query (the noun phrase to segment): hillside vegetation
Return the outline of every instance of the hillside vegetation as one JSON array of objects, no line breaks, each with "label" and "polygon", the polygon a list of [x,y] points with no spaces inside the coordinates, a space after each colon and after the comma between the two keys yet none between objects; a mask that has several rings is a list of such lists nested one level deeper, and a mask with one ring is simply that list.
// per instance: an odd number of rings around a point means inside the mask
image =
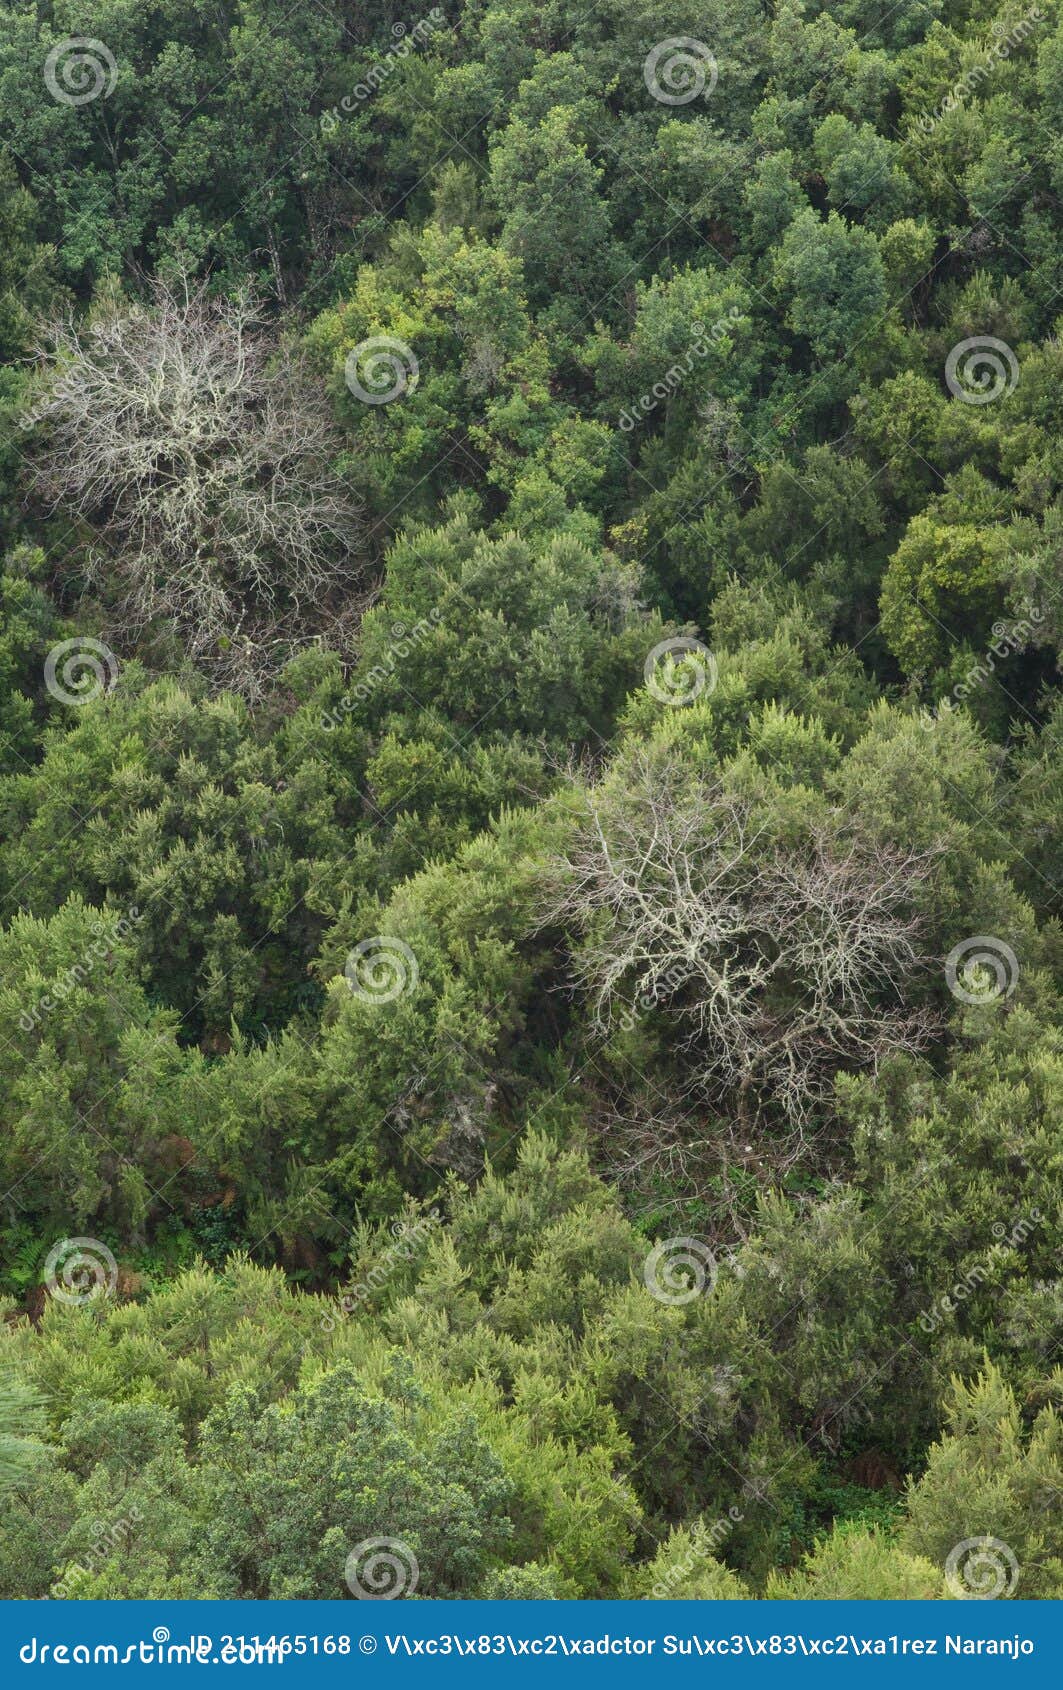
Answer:
[{"label": "hillside vegetation", "polygon": [[1063,688],[1063,12],[1014,0],[452,0],[403,18],[388,0],[0,1],[0,1595],[22,1597],[1063,1597],[1063,1136]]}]

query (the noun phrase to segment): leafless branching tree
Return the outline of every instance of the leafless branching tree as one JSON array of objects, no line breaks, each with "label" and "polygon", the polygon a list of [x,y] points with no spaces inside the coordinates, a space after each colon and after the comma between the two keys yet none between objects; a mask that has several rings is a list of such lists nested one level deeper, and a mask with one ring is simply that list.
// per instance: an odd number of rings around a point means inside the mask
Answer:
[{"label": "leafless branching tree", "polygon": [[675,1019],[681,1048],[703,1098],[749,1121],[766,1103],[800,1128],[829,1095],[838,1069],[876,1065],[885,1053],[922,1048],[933,1029],[933,1015],[906,1002],[918,963],[918,889],[931,870],[933,853],[899,850],[871,838],[838,815],[792,843],[768,833],[750,803],[719,783],[695,775],[676,758],[638,752],[586,794],[585,814],[568,854],[551,872],[543,919],[563,924],[580,935],[575,954],[576,979],[589,994],[595,1027],[603,1036],[655,1009]]},{"label": "leafless branching tree", "polygon": [[150,305],[112,306],[84,322],[69,313],[43,330],[37,351],[42,391],[34,413],[40,431],[35,484],[50,506],[76,514],[93,533],[84,572],[112,615],[116,637],[133,641],[175,630],[192,659],[219,684],[259,694],[291,651],[329,626],[345,626],[362,608],[358,508],[331,466],[342,443],[330,420],[327,399],[292,348],[270,334],[262,306],[247,293],[228,299],[158,283]]}]

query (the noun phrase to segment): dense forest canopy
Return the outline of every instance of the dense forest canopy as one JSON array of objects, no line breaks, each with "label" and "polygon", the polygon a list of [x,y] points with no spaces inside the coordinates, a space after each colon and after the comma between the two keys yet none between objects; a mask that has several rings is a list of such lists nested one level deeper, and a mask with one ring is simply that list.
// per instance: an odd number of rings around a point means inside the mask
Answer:
[{"label": "dense forest canopy", "polygon": [[1063,796],[1063,15],[1057,0],[451,0],[402,17],[390,0],[0,0],[0,1397],[0,1591],[14,1597],[1058,1597],[1062,1595]]}]

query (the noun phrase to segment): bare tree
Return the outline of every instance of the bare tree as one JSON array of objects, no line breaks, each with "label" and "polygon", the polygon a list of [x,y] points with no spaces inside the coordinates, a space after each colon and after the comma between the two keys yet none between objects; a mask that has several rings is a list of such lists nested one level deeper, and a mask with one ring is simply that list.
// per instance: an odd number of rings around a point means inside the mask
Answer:
[{"label": "bare tree", "polygon": [[47,327],[37,350],[43,390],[33,415],[42,432],[35,483],[52,507],[74,512],[93,532],[85,573],[109,609],[118,636],[142,640],[174,629],[193,660],[217,682],[257,694],[299,643],[359,612],[358,509],[331,466],[342,443],[331,422],[325,396],[291,348],[268,333],[263,308],[247,293],[228,299],[158,283],[151,305],[111,306],[84,323],[69,314]]},{"label": "bare tree", "polygon": [[838,1068],[876,1065],[883,1053],[923,1047],[934,1025],[932,1015],[904,1003],[917,963],[918,889],[930,871],[934,854],[901,851],[873,840],[840,817],[791,844],[767,833],[747,800],[686,768],[670,754],[653,759],[640,750],[587,793],[585,813],[569,853],[551,872],[543,918],[573,927],[581,937],[574,957],[577,980],[589,993],[595,1027],[603,1036],[655,1009],[673,1017],[700,1093],[715,1106],[734,1107],[745,1120],[767,1101],[800,1128],[831,1090]]}]

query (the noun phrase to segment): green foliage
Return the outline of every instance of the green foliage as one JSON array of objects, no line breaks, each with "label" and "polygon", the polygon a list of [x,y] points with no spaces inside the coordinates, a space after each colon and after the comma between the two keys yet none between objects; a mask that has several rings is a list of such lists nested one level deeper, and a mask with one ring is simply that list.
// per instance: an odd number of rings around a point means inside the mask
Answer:
[{"label": "green foliage", "polygon": [[800,1568],[785,1578],[775,1574],[769,1579],[765,1594],[771,1599],[810,1600],[928,1600],[946,1596],[942,1573],[926,1558],[906,1553],[881,1533],[838,1527],[805,1558]]},{"label": "green foliage", "polygon": [[[26,1599],[349,1596],[367,1545],[390,1539],[415,1597],[939,1600],[1000,1568],[1020,1599],[1060,1595],[1060,1232],[1063,530],[1063,31],[1058,8],[850,0],[703,0],[692,23],[663,0],[434,8],[402,33],[384,4],[0,0],[0,1285],[1,1594]],[[249,420],[279,448],[241,480],[240,430],[205,449],[190,395],[219,397],[217,365],[197,363],[183,299],[236,319],[252,297],[270,348]],[[133,425],[73,484],[55,473],[65,379],[49,343],[118,369],[163,322],[175,300],[165,358],[109,401]],[[291,548],[331,519],[302,477],[311,419],[318,479],[353,517],[327,578],[291,570]],[[106,1269],[92,1295],[57,1295],[54,1252],[75,1244]],[[687,28],[711,52],[682,84],[654,53]],[[63,653],[103,651],[73,691],[56,681]],[[104,44],[97,68],[63,69],[69,36]],[[185,561],[203,586],[162,626]],[[381,349],[400,373],[388,397],[365,379]],[[193,490],[194,524],[170,522],[175,486]],[[165,553],[150,603],[135,591]],[[263,543],[245,547],[247,498]]]},{"label": "green foliage", "polygon": [[44,1450],[37,1436],[43,1427],[45,1417],[43,1401],[37,1392],[17,1377],[5,1374],[0,1380],[0,1492],[7,1492],[24,1484],[31,1474]]},{"label": "green foliage", "polygon": [[[1063,1564],[1058,1512],[1050,1501],[1060,1483],[1063,1443],[1058,1415],[1051,1405],[1043,1407],[1026,1434],[1014,1395],[996,1368],[990,1367],[969,1384],[954,1379],[946,1406],[948,1431],[930,1450],[926,1472],[910,1491],[905,1541],[917,1552],[950,1569],[949,1594],[988,1589],[1004,1594],[1057,1599],[1063,1589]],[[958,1542],[982,1538],[990,1540],[984,1552],[990,1566],[979,1566],[977,1545],[972,1562],[948,1565]]]}]

